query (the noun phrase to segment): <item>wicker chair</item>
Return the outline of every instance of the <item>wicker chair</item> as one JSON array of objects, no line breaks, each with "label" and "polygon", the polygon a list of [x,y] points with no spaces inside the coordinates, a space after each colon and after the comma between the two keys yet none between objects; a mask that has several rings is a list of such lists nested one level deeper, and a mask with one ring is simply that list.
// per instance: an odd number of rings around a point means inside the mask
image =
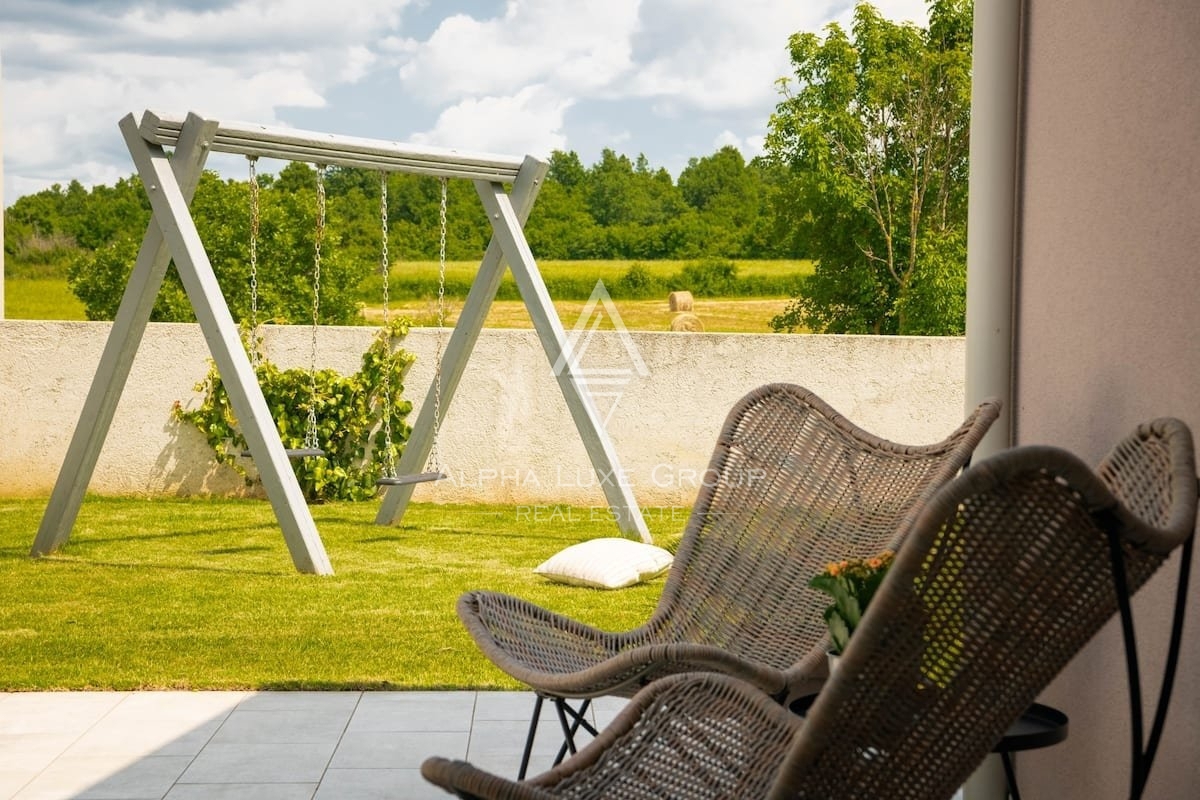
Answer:
[{"label": "wicker chair", "polygon": [[699,673],[667,677],[639,693],[599,736],[568,761],[527,782],[513,782],[479,771],[466,762],[430,759],[421,767],[426,779],[466,798],[821,798],[885,798],[931,800],[951,797],[1035,697],[1112,616],[1182,542],[1188,557],[1196,516],[1197,484],[1190,432],[1175,420],[1148,423],[1119,445],[1095,475],[1069,453],[1045,446],[1013,449],[975,466],[941,490],[925,505],[835,673],[803,720],[751,685],[725,675]]},{"label": "wicker chair", "polygon": [[[512,596],[486,591],[467,592],[457,603],[458,614],[484,654],[505,672],[536,690],[537,696],[518,776],[525,777],[544,698],[554,701],[565,739],[555,764],[575,749],[574,736],[579,727],[597,733],[583,718],[591,698],[605,695],[630,696],[652,681],[673,673],[699,670],[716,671],[739,677],[782,699],[792,680],[824,676],[827,633],[822,614],[827,598],[807,586],[809,579],[831,561],[850,556],[871,556],[898,545],[902,521],[937,488],[959,472],[999,412],[999,401],[986,401],[947,439],[928,446],[905,446],[883,440],[853,425],[813,393],[795,385],[773,384],[751,391],[728,415],[656,610],[644,625],[624,633],[605,633]],[[578,710],[566,702],[568,698],[585,700]]]}]

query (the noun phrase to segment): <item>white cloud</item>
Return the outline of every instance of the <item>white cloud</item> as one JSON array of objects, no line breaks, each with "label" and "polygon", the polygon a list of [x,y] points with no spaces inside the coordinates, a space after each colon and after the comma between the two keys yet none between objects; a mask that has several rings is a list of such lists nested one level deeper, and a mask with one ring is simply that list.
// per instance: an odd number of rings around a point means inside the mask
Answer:
[{"label": "white cloud", "polygon": [[562,94],[588,93],[613,83],[631,70],[630,39],[637,27],[638,0],[509,0],[503,16],[481,21],[460,13],[446,18],[427,41],[416,46],[408,62],[399,70],[404,89],[434,102],[452,102],[467,96],[509,95],[533,83],[556,87]]},{"label": "white cloud", "polygon": [[516,155],[531,154],[545,158],[553,149],[566,149],[566,137],[563,131],[564,114],[571,104],[543,86],[529,86],[511,96],[464,100],[442,112],[432,130],[412,137],[415,143],[454,147],[462,149]]},{"label": "white cloud", "polygon": [[[218,118],[277,123],[284,108],[321,108],[331,87],[361,80],[380,60],[373,43],[394,34],[402,10],[412,0],[238,0],[218,8],[192,9],[134,2],[90,27],[59,24],[68,10],[52,0],[43,3],[44,18],[26,22],[29,6],[12,10],[17,22],[8,22],[0,9],[0,54],[4,59],[3,91],[6,198],[74,178],[89,183],[131,173],[116,126],[120,116],[147,108],[175,111],[193,110]],[[105,169],[98,166],[101,156],[109,158]],[[38,174],[46,182],[37,188]]]}]

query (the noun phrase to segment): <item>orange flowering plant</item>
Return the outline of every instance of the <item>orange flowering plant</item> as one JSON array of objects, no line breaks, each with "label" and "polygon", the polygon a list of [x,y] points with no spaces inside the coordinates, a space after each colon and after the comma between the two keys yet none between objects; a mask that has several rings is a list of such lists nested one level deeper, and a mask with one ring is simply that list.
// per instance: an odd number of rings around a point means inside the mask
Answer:
[{"label": "orange flowering plant", "polygon": [[831,653],[842,653],[893,561],[895,554],[891,551],[885,551],[879,555],[868,558],[854,558],[828,564],[825,570],[810,580],[809,586],[830,595],[835,602],[826,608],[824,615],[831,637]]}]

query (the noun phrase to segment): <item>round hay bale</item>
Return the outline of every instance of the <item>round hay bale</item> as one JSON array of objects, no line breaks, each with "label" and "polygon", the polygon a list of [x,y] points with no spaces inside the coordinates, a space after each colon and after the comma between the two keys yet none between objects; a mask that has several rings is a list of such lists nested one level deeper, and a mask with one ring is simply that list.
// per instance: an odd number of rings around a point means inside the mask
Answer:
[{"label": "round hay bale", "polygon": [[689,312],[693,311],[694,303],[693,295],[688,291],[675,291],[668,294],[669,310],[673,312]]},{"label": "round hay bale", "polygon": [[697,315],[690,313],[680,313],[673,318],[670,325],[670,330],[676,332],[703,332],[704,328],[703,324]]}]

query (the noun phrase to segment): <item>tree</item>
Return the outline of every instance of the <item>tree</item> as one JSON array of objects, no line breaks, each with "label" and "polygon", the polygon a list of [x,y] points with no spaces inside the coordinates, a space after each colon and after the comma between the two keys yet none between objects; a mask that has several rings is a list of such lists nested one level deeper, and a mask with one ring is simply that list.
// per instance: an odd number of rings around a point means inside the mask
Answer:
[{"label": "tree", "polygon": [[[316,173],[309,165],[293,163],[283,168],[277,179],[261,174],[258,286],[259,321],[305,324],[311,322],[316,208]],[[212,171],[203,172],[190,211],[232,315],[239,321],[250,318],[249,238],[251,226],[248,184],[244,181],[222,180]],[[346,195],[330,198],[328,224],[322,259],[320,322],[327,324],[354,324],[358,319],[357,288],[376,263],[378,244],[362,244],[372,234],[378,240],[377,226],[366,234],[357,230],[369,225],[366,218],[357,227],[346,224],[338,206],[347,198],[362,198],[361,190],[354,189]],[[83,301],[88,319],[113,319],[119,306],[149,217],[149,211],[127,199],[121,202],[134,210],[135,222],[115,232],[109,241],[98,239],[95,250],[83,249],[68,269],[68,281],[73,292]],[[191,321],[195,318],[174,268],[168,270],[150,319],[156,321]],[[111,190],[101,187],[93,192],[97,206],[96,220],[104,219],[103,209],[119,210]],[[85,236],[98,226],[74,225],[75,236]],[[88,217],[81,212],[66,217],[80,221]],[[367,246],[374,249],[369,257],[362,255]]]},{"label": "tree", "polygon": [[794,245],[818,262],[815,273],[784,313],[771,322],[776,331],[804,326],[823,333],[958,334],[964,330],[965,292],[965,246],[972,0],[935,0],[930,3],[930,29],[887,21],[868,3],[855,8],[851,37],[836,23],[828,26],[823,41],[814,33],[797,33],[788,41],[796,82],[784,77],[779,83],[784,98],[771,118],[766,145],[769,158],[787,168],[787,184],[778,209],[779,221],[794,233]]}]

